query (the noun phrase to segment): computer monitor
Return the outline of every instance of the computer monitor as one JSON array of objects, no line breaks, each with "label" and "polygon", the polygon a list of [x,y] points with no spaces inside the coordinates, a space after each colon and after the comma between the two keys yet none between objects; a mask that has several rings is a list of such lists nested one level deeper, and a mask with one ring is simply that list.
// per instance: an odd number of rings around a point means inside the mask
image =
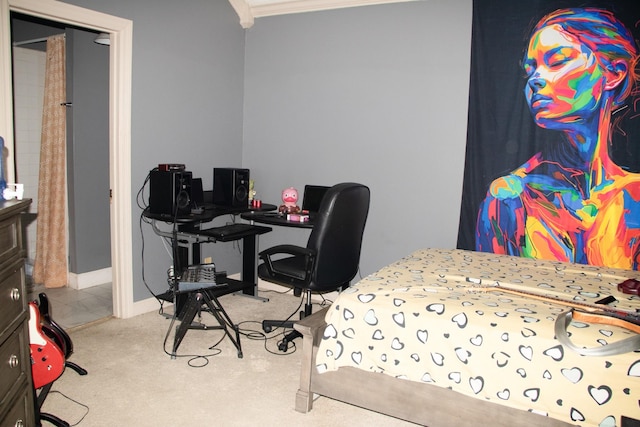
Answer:
[{"label": "computer monitor", "polygon": [[323,198],[327,191],[330,187],[326,186],[310,185],[305,185],[304,190],[302,202],[302,210],[312,213],[318,212]]}]

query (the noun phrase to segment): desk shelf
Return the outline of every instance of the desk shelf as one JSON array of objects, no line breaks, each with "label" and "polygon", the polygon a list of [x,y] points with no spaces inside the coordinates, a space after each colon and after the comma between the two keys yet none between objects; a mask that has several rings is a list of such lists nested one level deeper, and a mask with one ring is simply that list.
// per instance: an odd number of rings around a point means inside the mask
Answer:
[{"label": "desk shelf", "polygon": [[243,223],[234,223],[223,226],[198,230],[193,233],[202,236],[211,237],[220,242],[226,242],[238,240],[245,238],[245,237],[259,235],[272,231],[271,227],[260,226]]},{"label": "desk shelf", "polygon": [[[213,288],[203,290],[206,292],[217,297],[233,293],[241,292],[245,293],[253,290],[254,284],[250,282],[229,278],[225,276],[222,278],[218,278],[219,276],[216,279],[219,284],[227,284],[225,285],[219,285]],[[167,291],[156,296],[160,300],[172,303],[176,302],[175,297],[179,300],[182,294],[173,292],[172,290],[167,290]],[[176,308],[178,315],[182,307],[182,304],[178,303]]]},{"label": "desk shelf", "polygon": [[289,227],[310,229],[314,227],[315,221],[313,216],[307,221],[301,222],[288,220],[286,215],[282,214],[278,214],[271,212],[259,212],[247,212],[240,214],[241,218],[251,222],[252,223],[260,223],[270,225]]}]

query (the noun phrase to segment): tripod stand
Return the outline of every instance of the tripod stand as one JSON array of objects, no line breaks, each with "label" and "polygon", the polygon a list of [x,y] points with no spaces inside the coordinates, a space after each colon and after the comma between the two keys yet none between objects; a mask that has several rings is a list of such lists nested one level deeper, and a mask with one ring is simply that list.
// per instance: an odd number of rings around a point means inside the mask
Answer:
[{"label": "tripod stand", "polygon": [[[190,291],[180,315],[181,321],[176,330],[172,352],[172,359],[176,358],[176,352],[188,329],[219,330],[223,330],[237,349],[238,359],[243,357],[240,341],[239,328],[232,321],[218,300],[217,296],[221,296],[235,291],[234,289],[226,286],[215,289]],[[207,306],[205,310],[211,313],[218,320],[218,325],[208,326],[200,323],[194,324],[193,321],[196,315],[200,316],[203,306]]]}]

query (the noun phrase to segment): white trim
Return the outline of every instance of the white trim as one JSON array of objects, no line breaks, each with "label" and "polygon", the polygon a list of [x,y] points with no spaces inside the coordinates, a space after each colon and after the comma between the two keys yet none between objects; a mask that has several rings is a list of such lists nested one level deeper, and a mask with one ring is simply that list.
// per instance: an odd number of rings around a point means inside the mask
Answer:
[{"label": "white trim", "polygon": [[124,318],[133,316],[132,216],[131,195],[131,92],[132,66],[132,21],[53,0],[0,0],[0,136],[4,137],[7,145],[13,146],[13,121],[10,19],[10,10],[54,21],[105,32],[111,34],[110,59],[109,119],[110,141],[110,185],[113,195],[111,202],[111,247],[113,295],[113,311],[115,317]]},{"label": "white trim", "polygon": [[79,274],[73,273],[69,273],[68,284],[70,288],[80,290],[112,282],[112,270],[110,267],[102,269]]},{"label": "white trim", "polygon": [[[284,286],[262,280],[263,279],[258,278],[257,282],[258,286],[258,297],[264,297],[268,298],[268,294],[261,294],[260,291],[273,291],[283,293],[289,291],[293,294],[291,287]],[[339,294],[339,291],[325,293],[321,295],[312,293],[312,302],[320,303],[324,300],[336,301],[334,300]],[[237,280],[240,279],[240,273],[228,276]]]},{"label": "white trim", "polygon": [[254,17],[246,0],[228,0],[236,12],[240,19],[240,23],[242,28],[246,29],[252,27],[254,23]]},{"label": "white trim", "polygon": [[[151,312],[159,312],[160,308],[160,304],[156,298],[151,297],[144,300],[138,301],[133,304],[132,311],[132,316],[136,316],[144,314]],[[165,302],[163,305],[163,310],[167,311],[172,314],[172,311],[167,310],[173,307],[173,303]]]},{"label": "white trim", "polygon": [[[156,298],[151,297],[134,303],[134,306],[132,312],[132,316],[135,316],[148,313],[154,311],[159,311],[160,307],[159,303]],[[259,291],[273,291],[283,293],[288,291],[292,291],[292,288],[278,285],[270,282],[263,281],[262,279],[258,279],[258,297],[269,298],[269,293],[262,293]],[[312,294],[312,301],[318,304],[322,303],[324,300],[335,301],[340,292],[334,292],[325,293],[321,295]],[[162,307],[165,311],[173,306],[173,303],[165,302]],[[229,277],[238,280],[240,279],[240,273],[229,275]]]},{"label": "white trim", "polygon": [[241,26],[246,29],[254,25],[254,18],[269,16],[307,12],[380,4],[405,2],[417,0],[229,0],[239,17]]}]

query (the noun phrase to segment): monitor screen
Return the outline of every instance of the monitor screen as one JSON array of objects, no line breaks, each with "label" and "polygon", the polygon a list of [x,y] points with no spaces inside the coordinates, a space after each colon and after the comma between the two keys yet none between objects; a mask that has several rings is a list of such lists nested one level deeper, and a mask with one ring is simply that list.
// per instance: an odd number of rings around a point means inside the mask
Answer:
[{"label": "monitor screen", "polygon": [[305,185],[303,196],[302,205],[302,209],[311,212],[318,212],[323,198],[325,194],[330,187],[325,186],[309,185]]}]

